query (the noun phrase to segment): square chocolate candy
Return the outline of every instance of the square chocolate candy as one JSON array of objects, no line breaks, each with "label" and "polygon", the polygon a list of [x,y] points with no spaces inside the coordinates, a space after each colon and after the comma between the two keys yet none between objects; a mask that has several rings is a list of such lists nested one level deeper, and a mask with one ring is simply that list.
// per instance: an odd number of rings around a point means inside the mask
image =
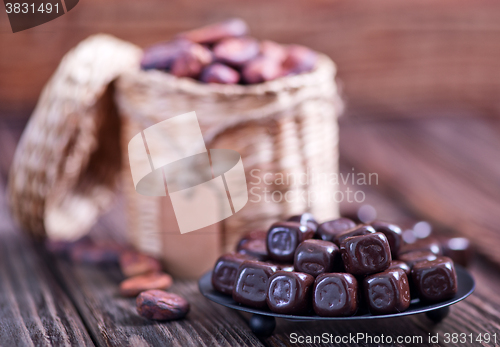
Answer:
[{"label": "square chocolate candy", "polygon": [[239,267],[233,290],[233,299],[237,302],[251,307],[262,308],[266,307],[266,297],[269,278],[278,270],[277,266],[262,262],[253,260],[245,261]]},{"label": "square chocolate candy", "polygon": [[346,273],[326,273],[318,276],[315,281],[313,292],[313,308],[316,314],[320,316],[332,317],[339,316],[350,316],[355,314],[358,308],[358,283],[356,279],[353,275]]},{"label": "square chocolate candy", "polygon": [[212,273],[212,285],[214,289],[220,292],[225,294],[232,295],[234,285],[239,266],[245,261],[252,259],[246,255],[242,254],[234,253],[229,253],[221,256],[217,261],[215,265],[214,269]]},{"label": "square chocolate candy", "polygon": [[350,219],[346,218],[340,218],[325,222],[319,225],[316,231],[316,237],[325,241],[333,241],[336,235],[356,227],[356,223]]},{"label": "square chocolate candy", "polygon": [[312,291],[312,286],[315,278],[308,274],[297,272],[292,272],[278,271],[270,278],[267,293],[267,304],[270,310],[277,313],[286,314],[305,314],[310,308],[310,299]]},{"label": "square chocolate candy", "polygon": [[298,222],[303,225],[309,226],[313,231],[317,230],[319,224],[315,219],[312,214],[308,213],[303,213],[303,214],[290,217],[287,221]]},{"label": "square chocolate candy", "polygon": [[387,314],[405,311],[410,306],[410,294],[408,278],[402,269],[389,269],[383,272],[371,275],[365,278],[364,283],[364,289],[365,299],[372,314]]},{"label": "square chocolate candy", "polygon": [[420,299],[427,302],[434,302],[443,301],[454,297],[457,292],[457,279],[453,261],[447,257],[439,257],[434,260],[418,262],[412,267],[412,279],[418,293]]},{"label": "square chocolate candy", "polygon": [[294,267],[295,271],[307,273],[315,277],[322,273],[329,272],[333,272],[336,263],[341,261],[339,248],[331,242],[311,239],[300,243],[296,250],[294,260]]},{"label": "square chocolate candy", "polygon": [[311,239],[314,235],[314,230],[307,226],[298,222],[278,222],[271,226],[268,232],[266,241],[269,258],[276,261],[289,263],[293,262],[295,250],[300,243],[307,239]]},{"label": "square chocolate candy", "polygon": [[390,248],[388,241],[385,235],[381,233],[372,233],[370,234],[350,237],[343,240],[340,247],[342,257],[346,271],[349,273],[360,276],[367,275],[386,270],[389,267],[392,260]]},{"label": "square chocolate candy", "polygon": [[406,253],[399,256],[399,260],[404,262],[408,265],[410,269],[417,263],[423,261],[428,261],[437,259],[437,255],[436,254],[432,252],[427,250],[422,250],[424,251],[415,251]]},{"label": "square chocolate candy", "polygon": [[339,247],[343,240],[344,240],[349,237],[365,235],[371,234],[376,232],[373,228],[373,227],[366,225],[363,225],[347,230],[336,235],[333,240]]},{"label": "square chocolate candy", "polygon": [[394,224],[389,223],[381,221],[375,221],[370,224],[375,230],[377,232],[382,232],[387,238],[391,249],[392,257],[395,258],[398,254],[400,248],[402,244],[402,231],[400,227]]}]

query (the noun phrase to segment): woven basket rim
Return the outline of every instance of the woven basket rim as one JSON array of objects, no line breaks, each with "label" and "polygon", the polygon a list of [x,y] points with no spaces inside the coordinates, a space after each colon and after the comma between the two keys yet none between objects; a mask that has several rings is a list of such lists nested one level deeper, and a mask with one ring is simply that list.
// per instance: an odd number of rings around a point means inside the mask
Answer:
[{"label": "woven basket rim", "polygon": [[139,67],[134,71],[127,71],[120,76],[118,80],[140,80],[162,85],[175,85],[176,91],[185,91],[198,96],[211,96],[222,95],[225,97],[250,96],[252,95],[257,96],[272,93],[278,93],[286,89],[292,89],[302,87],[306,85],[318,83],[318,79],[327,78],[332,78],[329,76],[336,76],[337,68],[335,64],[329,57],[322,53],[318,53],[318,59],[315,67],[312,71],[294,75],[284,76],[271,81],[256,84],[246,85],[229,85],[213,83],[204,83],[194,79],[185,77],[177,77],[167,72],[159,70],[143,70]]}]

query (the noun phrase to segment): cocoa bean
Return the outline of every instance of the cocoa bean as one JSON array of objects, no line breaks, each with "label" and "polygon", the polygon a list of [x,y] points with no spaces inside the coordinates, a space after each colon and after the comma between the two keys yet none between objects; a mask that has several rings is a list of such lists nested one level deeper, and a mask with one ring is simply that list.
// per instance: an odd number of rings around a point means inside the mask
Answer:
[{"label": "cocoa bean", "polygon": [[193,42],[190,46],[182,50],[174,59],[171,66],[170,72],[174,75],[178,77],[186,77],[197,78],[200,74],[204,66],[209,65],[212,61],[212,52],[207,48],[201,45],[194,43]]},{"label": "cocoa bean", "polygon": [[238,72],[230,67],[219,63],[215,63],[206,67],[203,71],[200,79],[202,82],[209,83],[232,84],[238,83],[240,76]]},{"label": "cocoa bean", "polygon": [[161,266],[160,261],[150,256],[133,251],[128,251],[121,254],[119,261],[121,270],[124,276],[129,277],[150,273],[155,272],[161,271]]},{"label": "cocoa bean", "polygon": [[250,84],[261,83],[267,81],[273,80],[281,76],[283,73],[280,62],[276,60],[268,58],[264,56],[260,56],[246,64],[242,71],[242,75],[245,82]]},{"label": "cocoa bean", "polygon": [[193,44],[189,41],[184,39],[178,39],[172,41],[159,43],[149,47],[145,49],[141,61],[141,68],[145,70],[150,69],[156,69],[165,70],[169,69],[176,58],[184,51],[189,48]]},{"label": "cocoa bean", "polygon": [[287,56],[287,52],[286,48],[282,45],[270,40],[265,40],[260,43],[260,54],[265,57],[276,61],[280,63],[281,63],[285,60]]},{"label": "cocoa bean", "polygon": [[287,51],[287,56],[282,66],[283,70],[286,75],[303,73],[311,71],[315,67],[318,57],[316,52],[306,47],[298,45],[290,45]]},{"label": "cocoa bean", "polygon": [[190,41],[198,43],[214,43],[220,40],[231,37],[237,37],[246,35],[248,32],[248,25],[242,19],[234,18],[222,22],[209,25],[203,27],[179,34],[178,37],[190,40]]},{"label": "cocoa bean", "polygon": [[148,274],[131,277],[121,282],[120,287],[120,294],[125,297],[132,297],[136,296],[140,293],[147,290],[158,289],[163,289],[165,290],[171,287],[173,281],[171,276],[165,273],[151,273]]},{"label": "cocoa bean", "polygon": [[139,314],[146,318],[156,320],[172,320],[182,318],[186,316],[190,309],[190,303],[182,297],[173,293],[169,293],[159,290],[149,290],[139,294],[136,300],[136,307]]},{"label": "cocoa bean", "polygon": [[216,61],[222,62],[235,67],[240,67],[256,57],[259,53],[260,49],[258,41],[252,38],[246,37],[240,38],[231,38],[225,39],[216,44],[213,50]]}]

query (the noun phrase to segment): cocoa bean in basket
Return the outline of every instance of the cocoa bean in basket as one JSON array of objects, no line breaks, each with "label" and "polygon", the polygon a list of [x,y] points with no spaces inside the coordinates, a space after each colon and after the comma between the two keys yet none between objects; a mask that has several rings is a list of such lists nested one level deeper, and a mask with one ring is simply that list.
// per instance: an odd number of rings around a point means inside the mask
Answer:
[{"label": "cocoa bean in basket", "polygon": [[287,56],[287,52],[286,48],[282,45],[273,41],[267,40],[265,40],[260,43],[260,54],[265,57],[281,63],[285,60]]},{"label": "cocoa bean in basket", "polygon": [[214,55],[216,60],[236,67],[241,67],[256,57],[259,53],[260,49],[258,41],[255,39],[247,37],[243,37],[241,38],[231,38],[225,39],[216,44],[213,49]]},{"label": "cocoa bean in basket", "polygon": [[120,295],[127,297],[133,297],[146,290],[157,289],[163,289],[165,290],[171,287],[173,281],[171,276],[165,273],[151,273],[148,274],[131,277],[121,282],[120,287]]},{"label": "cocoa bean in basket", "polygon": [[150,273],[157,272],[161,271],[161,263],[156,259],[150,256],[133,251],[128,251],[121,254],[119,261],[121,270],[124,276],[129,277]]},{"label": "cocoa bean in basket", "polygon": [[171,66],[170,71],[172,74],[178,77],[186,77],[197,78],[200,74],[204,66],[209,65],[212,61],[212,52],[207,48],[201,45],[194,43],[193,42],[190,46],[182,50],[174,59]]},{"label": "cocoa bean in basket", "polygon": [[190,305],[188,301],[179,295],[158,290],[149,290],[139,294],[136,300],[136,307],[139,314],[146,318],[156,320],[172,320],[182,318],[186,316],[190,309]]},{"label": "cocoa bean in basket", "polygon": [[174,61],[180,54],[191,46],[192,42],[182,39],[178,39],[172,41],[159,43],[149,47],[145,49],[142,57],[141,64],[141,68],[146,70],[149,69],[155,69],[164,70],[169,69]]},{"label": "cocoa bean in basket", "polygon": [[244,20],[238,18],[234,18],[218,23],[217,23],[189,31],[178,35],[179,38],[184,38],[197,43],[213,43],[220,40],[231,37],[245,36],[248,32],[248,26]]},{"label": "cocoa bean in basket", "polygon": [[260,56],[246,64],[243,69],[242,74],[244,81],[249,84],[261,83],[267,81],[275,79],[281,76],[283,72],[281,65],[278,61],[264,57],[265,56]]},{"label": "cocoa bean in basket", "polygon": [[306,47],[298,45],[290,45],[287,51],[287,56],[283,63],[282,67],[287,75],[292,74],[297,74],[313,70],[313,69],[316,64],[318,57],[316,52]]},{"label": "cocoa bean in basket", "polygon": [[233,84],[239,83],[240,76],[238,72],[230,67],[219,63],[215,63],[206,67],[203,71],[200,78],[201,81],[207,83]]}]

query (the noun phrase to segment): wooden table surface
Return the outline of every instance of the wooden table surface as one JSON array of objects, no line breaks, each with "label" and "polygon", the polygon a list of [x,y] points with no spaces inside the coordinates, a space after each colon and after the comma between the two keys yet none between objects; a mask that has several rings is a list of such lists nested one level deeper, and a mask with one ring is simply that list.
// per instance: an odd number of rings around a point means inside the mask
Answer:
[{"label": "wooden table surface", "polygon": [[[5,194],[5,185],[14,149],[25,124],[24,119],[0,117],[0,346],[175,346],[308,346],[325,345],[316,343],[293,344],[290,339],[292,332],[306,337],[325,333],[345,336],[351,334],[365,333],[372,336],[396,336],[422,337],[424,342],[416,346],[453,346],[476,345],[495,346],[493,342],[475,342],[479,334],[494,334],[500,340],[500,270],[482,257],[477,257],[470,268],[476,282],[476,291],[472,296],[452,307],[450,315],[441,323],[434,325],[423,314],[397,319],[384,319],[373,321],[347,322],[293,322],[278,320],[274,336],[261,340],[251,332],[247,325],[248,316],[209,302],[199,293],[196,281],[176,281],[171,291],[183,295],[190,301],[192,309],[187,318],[179,321],[158,323],[141,318],[135,311],[135,300],[122,298],[118,293],[118,284],[123,278],[117,266],[98,267],[75,264],[51,254],[42,246],[31,241],[17,229],[9,214]],[[367,201],[379,207],[379,217],[400,222],[414,217],[416,211],[405,201],[387,197],[388,190],[378,187],[366,189]],[[119,199],[116,205],[90,233],[98,243],[112,240],[123,243],[124,220],[122,204]],[[344,121],[341,127],[342,170],[350,170],[351,163],[356,163],[364,169],[371,169],[356,154],[347,149],[356,138],[344,135],[352,131],[352,123]],[[474,342],[445,342],[445,333],[472,334]],[[381,124],[378,128],[368,124],[357,124],[356,127],[371,132],[388,130]],[[427,343],[429,334],[439,334],[439,343]],[[346,343],[342,346],[371,345],[366,343]],[[393,343],[398,346],[413,344]]]}]

